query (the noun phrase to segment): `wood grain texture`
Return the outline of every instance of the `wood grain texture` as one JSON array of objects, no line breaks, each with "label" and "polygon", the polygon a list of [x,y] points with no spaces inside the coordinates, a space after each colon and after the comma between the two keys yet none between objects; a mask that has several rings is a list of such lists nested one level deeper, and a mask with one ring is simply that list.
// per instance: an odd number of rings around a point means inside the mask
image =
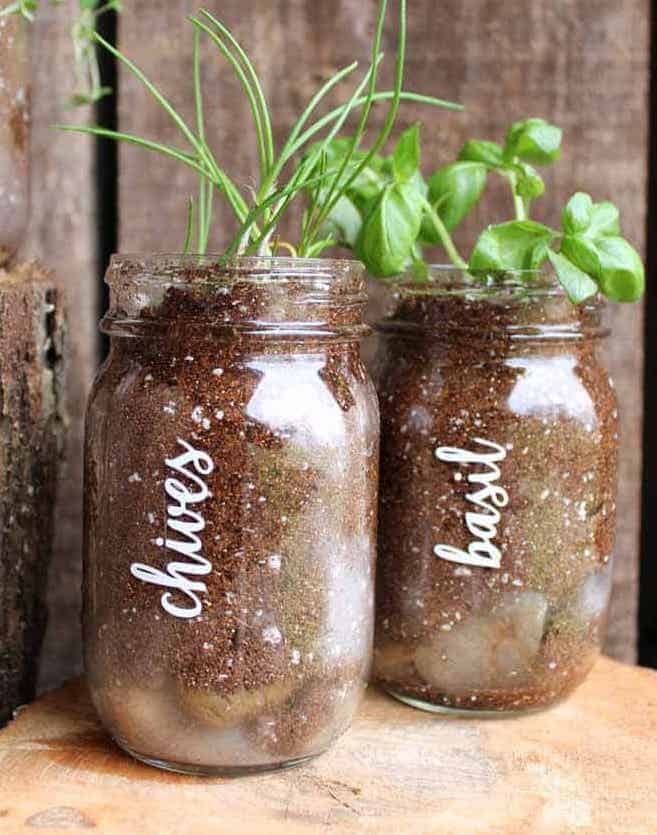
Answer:
[{"label": "wood grain texture", "polygon": [[[530,115],[546,117],[565,128],[564,159],[547,176],[548,192],[536,205],[536,218],[558,224],[559,212],[569,194],[578,189],[590,191],[597,199],[612,198],[621,208],[626,234],[639,248],[644,245],[646,195],[649,29],[649,0],[561,0],[551,3],[517,0],[501,3],[488,0],[415,0],[410,5],[409,88],[461,100],[468,108],[462,115],[405,106],[403,123],[423,120],[426,158],[432,166],[450,159],[470,135],[501,140],[510,121]],[[322,79],[356,57],[366,62],[377,6],[376,0],[336,0],[322,4],[308,0],[212,0],[206,4],[236,31],[252,54],[264,78],[274,114],[275,132],[279,138]],[[638,587],[638,548],[640,517],[642,386],[642,306],[627,307],[615,306],[609,315],[615,338],[606,351],[609,370],[616,380],[622,406],[622,456],[616,572],[608,652],[626,661],[635,658]],[[195,189],[194,177],[173,163],[148,158],[134,148],[121,149],[121,245],[124,250],[144,251],[180,248],[184,235],[185,200]],[[190,87],[191,39],[182,18],[198,6],[187,0],[152,0],[147,13],[128,7],[121,21],[120,44],[165,90],[188,118],[192,118]],[[221,160],[244,188],[254,183],[256,160],[247,106],[231,81],[229,70],[213,52],[203,71],[210,98],[208,133]],[[179,144],[177,130],[132,78],[121,76],[120,127]],[[477,229],[494,219],[509,219],[510,199],[500,182],[458,237],[466,251]],[[226,213],[219,215],[214,243],[225,241],[230,224]],[[386,34],[385,52],[392,54],[395,31],[392,20]]]},{"label": "wood grain texture", "polygon": [[47,572],[51,557],[56,484],[64,432],[61,397],[63,323],[57,294],[51,277],[34,263],[16,265],[9,270],[0,269],[0,724],[8,720],[14,707],[34,698],[38,659],[45,630]]},{"label": "wood grain texture", "polygon": [[168,774],[134,762],[114,747],[98,724],[84,688],[77,681],[21,710],[16,720],[0,734],[0,830],[8,835],[87,828],[113,835],[204,835],[208,832],[247,835],[315,835],[320,832],[464,835],[560,835],[577,832],[583,835],[652,835],[657,829],[657,808],[654,802],[657,725],[657,673],[602,660],[586,683],[568,702],[548,712],[515,719],[491,720],[448,719],[416,711],[371,690],[351,730],[325,755],[299,769],[243,779],[194,778]]},{"label": "wood grain texture", "polygon": [[83,419],[87,391],[96,366],[97,285],[95,256],[93,143],[86,138],[55,133],[50,126],[57,122],[87,121],[89,115],[86,109],[71,111],[68,100],[74,88],[73,50],[70,38],[70,25],[78,5],[77,0],[68,0],[60,6],[41,4],[33,35],[32,145],[31,159],[32,175],[31,225],[24,252],[38,257],[54,271],[68,311],[67,361],[65,383],[65,407],[69,417],[66,464],[61,475],[56,513],[55,552],[50,575],[49,598],[49,624],[44,647],[41,686],[53,686],[80,670],[80,631],[79,620],[81,569],[82,449]]}]

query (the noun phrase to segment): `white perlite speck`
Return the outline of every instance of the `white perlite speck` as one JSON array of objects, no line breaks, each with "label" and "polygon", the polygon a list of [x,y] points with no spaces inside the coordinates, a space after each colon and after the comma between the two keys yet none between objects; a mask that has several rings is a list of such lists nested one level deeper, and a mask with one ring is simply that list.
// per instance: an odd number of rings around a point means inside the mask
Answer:
[{"label": "white perlite speck", "polygon": [[275,626],[270,626],[263,629],[262,634],[263,641],[268,644],[275,645],[280,644],[282,640],[282,636],[280,630]]},{"label": "white perlite speck", "polygon": [[270,555],[267,561],[268,565],[271,569],[276,571],[280,569],[282,560],[281,556],[277,554],[272,554],[274,555]]},{"label": "white perlite speck", "polygon": [[136,472],[135,472],[128,477],[128,481],[129,483],[133,483],[142,482],[142,479],[140,475]]}]

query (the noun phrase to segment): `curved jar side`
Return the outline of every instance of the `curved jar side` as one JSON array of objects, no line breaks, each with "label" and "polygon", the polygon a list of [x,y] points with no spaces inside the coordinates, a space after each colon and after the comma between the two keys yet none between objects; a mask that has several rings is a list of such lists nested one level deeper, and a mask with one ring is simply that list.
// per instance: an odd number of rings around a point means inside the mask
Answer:
[{"label": "curved jar side", "polygon": [[177,330],[175,337],[113,337],[110,360],[96,383],[89,409],[87,436],[87,536],[85,614],[85,657],[94,701],[106,726],[124,748],[148,762],[181,770],[220,773],[266,769],[291,764],[322,752],[348,725],[367,681],[371,657],[378,451],[378,412],[374,388],[364,369],[355,339],[285,338],[219,334],[201,319]]},{"label": "curved jar side", "polygon": [[611,583],[619,415],[612,383],[598,359],[596,339],[572,326],[571,339],[552,338],[553,327],[565,325],[542,300],[540,326],[533,339],[509,339],[519,320],[527,326],[527,311],[507,310],[504,326],[484,340],[458,343],[458,307],[451,307],[452,336],[446,341],[439,330],[414,336],[393,327],[381,338],[379,388],[382,417],[381,514],[379,542],[375,676],[393,694],[420,707],[472,711],[513,711],[543,707],[565,696],[581,682],[591,668],[603,640]]}]

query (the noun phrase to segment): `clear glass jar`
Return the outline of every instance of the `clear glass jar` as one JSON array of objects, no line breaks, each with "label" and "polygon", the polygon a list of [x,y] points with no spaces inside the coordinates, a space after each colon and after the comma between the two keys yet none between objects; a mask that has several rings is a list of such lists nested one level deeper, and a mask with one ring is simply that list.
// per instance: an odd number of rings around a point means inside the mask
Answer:
[{"label": "clear glass jar", "polygon": [[612,576],[619,415],[613,385],[599,358],[602,303],[596,300],[575,308],[550,276],[533,276],[529,287],[515,276],[475,279],[446,268],[434,268],[427,283],[406,278],[387,287],[388,310],[377,326],[380,338],[376,373],[382,413],[381,481],[375,677],[393,696],[420,708],[461,712],[516,711],[543,707],[561,699],[581,683],[593,665],[603,640]]},{"label": "clear glass jar", "polygon": [[24,237],[27,225],[29,208],[29,109],[31,80],[30,47],[31,27],[18,13],[0,18],[0,267],[10,260],[16,253]]},{"label": "clear glass jar", "polygon": [[273,258],[113,257],[108,273],[112,306],[101,327],[111,338],[111,353],[93,388],[88,413],[86,450],[85,661],[92,697],[102,720],[120,746],[139,759],[164,768],[193,773],[242,773],[292,765],[323,752],[348,726],[367,681],[371,666],[378,468],[378,409],[375,390],[358,353],[365,299],[362,269],[355,262]]}]

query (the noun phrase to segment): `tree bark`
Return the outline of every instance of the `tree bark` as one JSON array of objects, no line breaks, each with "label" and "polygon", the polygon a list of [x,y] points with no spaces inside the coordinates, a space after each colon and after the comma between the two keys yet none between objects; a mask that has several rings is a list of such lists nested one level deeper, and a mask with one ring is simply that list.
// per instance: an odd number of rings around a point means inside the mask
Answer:
[{"label": "tree bark", "polygon": [[52,549],[54,512],[58,463],[61,457],[65,424],[62,408],[60,387],[64,330],[57,292],[49,274],[33,262],[15,266],[11,271],[0,270],[0,724],[6,721],[15,707],[33,698],[40,650],[47,618],[46,595],[47,571]]}]

